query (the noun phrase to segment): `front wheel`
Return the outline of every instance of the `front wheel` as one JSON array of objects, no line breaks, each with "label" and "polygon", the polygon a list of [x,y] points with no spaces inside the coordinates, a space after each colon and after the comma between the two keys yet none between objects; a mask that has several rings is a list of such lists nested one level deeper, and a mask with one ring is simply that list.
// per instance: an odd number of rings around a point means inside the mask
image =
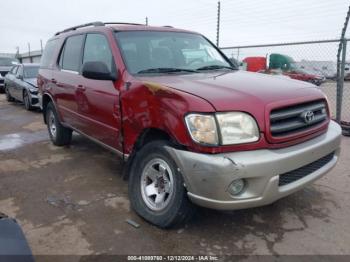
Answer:
[{"label": "front wheel", "polygon": [[165,141],[156,141],[148,144],[141,149],[137,154],[132,166],[129,181],[129,196],[132,208],[142,217],[151,223],[163,228],[166,228],[177,225],[188,219],[192,215],[194,208],[187,197],[187,194],[182,176],[176,164],[164,147],[171,145]]},{"label": "front wheel", "polygon": [[46,116],[46,121],[50,138],[54,145],[59,146],[63,146],[68,145],[71,143],[72,135],[72,130],[63,126],[60,122],[58,116],[58,115],[52,102],[50,102],[47,106],[46,111],[45,118]]}]

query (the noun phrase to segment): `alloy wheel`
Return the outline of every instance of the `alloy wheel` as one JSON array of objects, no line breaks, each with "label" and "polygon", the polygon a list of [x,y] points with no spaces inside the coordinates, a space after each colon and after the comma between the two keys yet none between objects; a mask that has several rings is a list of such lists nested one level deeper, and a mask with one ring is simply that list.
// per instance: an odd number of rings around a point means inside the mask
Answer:
[{"label": "alloy wheel", "polygon": [[150,160],[145,167],[142,172],[141,179],[141,192],[142,198],[145,203],[147,207],[154,211],[160,211],[165,209],[168,205],[174,192],[174,180],[173,173],[170,167],[167,162],[159,158]]},{"label": "alloy wheel", "polygon": [[57,133],[56,119],[54,114],[51,110],[49,113],[48,122],[50,133],[55,140]]}]

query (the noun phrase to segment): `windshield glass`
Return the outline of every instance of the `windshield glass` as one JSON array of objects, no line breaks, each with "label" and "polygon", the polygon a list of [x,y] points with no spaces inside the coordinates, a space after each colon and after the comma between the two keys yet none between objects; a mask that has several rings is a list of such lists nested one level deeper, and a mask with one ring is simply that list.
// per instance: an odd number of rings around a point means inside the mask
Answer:
[{"label": "windshield glass", "polygon": [[18,61],[16,59],[7,57],[0,57],[0,66],[12,66],[18,63]]},{"label": "windshield glass", "polygon": [[187,72],[197,72],[194,70],[216,70],[231,66],[210,42],[200,35],[190,33],[168,32],[136,31],[129,31],[125,32],[116,32],[116,37],[122,52],[123,57],[129,72],[133,74],[142,73]]},{"label": "windshield glass", "polygon": [[25,67],[24,70],[24,78],[36,78],[38,74],[39,67]]}]

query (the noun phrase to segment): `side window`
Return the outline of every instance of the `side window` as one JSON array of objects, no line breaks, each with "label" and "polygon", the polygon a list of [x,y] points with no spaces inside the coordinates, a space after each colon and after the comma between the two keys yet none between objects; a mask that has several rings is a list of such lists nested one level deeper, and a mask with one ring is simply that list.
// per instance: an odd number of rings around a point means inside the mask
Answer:
[{"label": "side window", "polygon": [[19,76],[23,76],[23,67],[22,66],[18,66],[17,74],[15,75]]},{"label": "side window", "polygon": [[87,34],[84,50],[83,61],[84,62],[82,63],[95,61],[104,62],[110,71],[114,70],[114,62],[110,48],[107,40],[105,36],[101,34]]},{"label": "side window", "polygon": [[60,57],[60,61],[59,63],[62,69],[78,72],[81,64],[81,50],[84,38],[84,35],[77,35],[69,37],[68,37],[62,50]]},{"label": "side window", "polygon": [[51,40],[47,42],[46,46],[41,59],[41,63],[40,67],[43,68],[49,68],[50,64],[52,61],[52,57],[54,54],[54,53],[58,39],[54,39],[56,40]]},{"label": "side window", "polygon": [[12,67],[12,68],[10,72],[11,74],[15,75],[17,71],[18,67],[19,66],[16,66]]}]

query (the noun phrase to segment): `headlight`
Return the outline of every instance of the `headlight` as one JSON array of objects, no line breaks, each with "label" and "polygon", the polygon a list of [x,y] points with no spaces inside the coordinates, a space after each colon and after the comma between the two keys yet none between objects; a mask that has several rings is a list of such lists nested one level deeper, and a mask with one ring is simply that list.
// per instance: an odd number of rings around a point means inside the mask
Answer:
[{"label": "headlight", "polygon": [[[217,113],[216,115],[192,114],[186,116],[185,120],[192,138],[195,142],[212,145],[218,145],[219,141],[218,130],[219,130],[221,139],[220,144],[225,145],[230,145],[254,142],[259,140],[259,130],[255,119],[248,114],[240,112],[231,112],[229,113]],[[218,128],[216,123],[215,116],[217,118]]]},{"label": "headlight", "polygon": [[223,145],[239,144],[246,143],[254,142],[259,140],[259,130],[257,125],[255,119],[248,114],[240,112],[233,112],[229,113],[220,113],[216,114],[218,121]]},{"label": "headlight", "polygon": [[213,115],[191,114],[186,116],[185,120],[191,136],[192,138],[195,142],[207,144],[212,145],[217,145],[218,143],[218,137],[216,125],[215,118]]}]

